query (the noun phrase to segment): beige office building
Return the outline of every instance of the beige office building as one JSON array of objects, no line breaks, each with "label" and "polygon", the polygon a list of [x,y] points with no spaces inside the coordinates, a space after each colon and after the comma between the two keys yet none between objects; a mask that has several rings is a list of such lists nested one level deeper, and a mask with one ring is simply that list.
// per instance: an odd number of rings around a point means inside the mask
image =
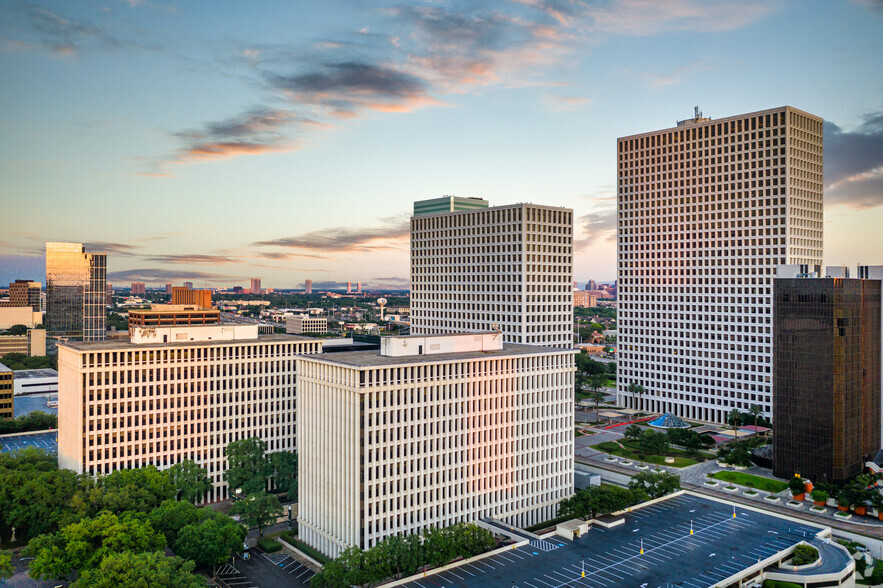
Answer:
[{"label": "beige office building", "polygon": [[410,227],[411,263],[411,332],[415,334],[452,333],[494,329],[498,324],[507,342],[573,348],[573,210],[527,203],[459,211],[454,204],[439,207],[439,199],[415,203]]},{"label": "beige office building", "polygon": [[0,307],[0,333],[16,325],[23,325],[27,329],[26,333],[18,335],[0,334],[0,356],[10,353],[21,353],[31,356],[46,356],[46,330],[38,327],[42,325],[43,316],[41,312],[33,310],[32,306],[16,306],[14,307]]},{"label": "beige office building", "polygon": [[298,357],[299,435],[299,534],[304,541],[332,558],[351,545],[368,549],[387,536],[489,517],[523,527],[554,518],[560,500],[573,494],[573,351],[546,347],[503,343],[499,332],[382,338],[381,351],[351,351]]},{"label": "beige office building", "polygon": [[[618,402],[653,412],[670,411],[683,418],[722,422],[733,407],[746,412],[755,403],[769,416],[772,402],[773,281],[777,265],[793,264],[811,267],[822,264],[823,210],[823,120],[789,106],[713,120],[697,114],[672,128],[619,138],[617,145],[618,177]],[[644,392],[639,398],[628,391],[631,383],[642,385]]]},{"label": "beige office building", "polygon": [[258,335],[257,325],[234,325],[132,327],[129,342],[71,342],[58,344],[59,400],[58,454],[60,467],[94,475],[152,464],[162,469],[189,458],[206,468],[214,487],[206,500],[215,501],[229,497],[223,474],[227,466],[223,451],[231,441],[257,436],[267,443],[269,451],[296,450],[297,423],[295,354],[321,352],[320,341],[283,335]]},{"label": "beige office building", "polygon": [[307,333],[327,333],[327,318],[323,317],[299,316],[286,317],[286,333],[298,334]]}]

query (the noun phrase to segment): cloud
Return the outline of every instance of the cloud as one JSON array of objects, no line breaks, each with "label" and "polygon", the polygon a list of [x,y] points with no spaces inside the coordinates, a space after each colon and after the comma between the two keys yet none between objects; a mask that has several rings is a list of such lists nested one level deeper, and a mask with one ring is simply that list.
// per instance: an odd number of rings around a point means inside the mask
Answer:
[{"label": "cloud", "polygon": [[[410,289],[410,283],[409,279],[394,276],[392,277],[385,277],[373,278],[370,280],[371,288],[369,289],[389,289],[406,290]],[[363,290],[367,289],[366,288],[365,284],[363,284]]]},{"label": "cloud", "polygon": [[122,256],[129,256],[136,255],[134,246],[122,243],[106,242],[93,242],[89,243],[84,243],[84,246],[87,251],[93,253],[107,253]]},{"label": "cloud", "polygon": [[824,156],[825,198],[826,202],[857,208],[870,208],[883,204],[883,111],[866,115],[861,125],[852,131],[845,131],[835,123],[824,122]]},{"label": "cloud", "polygon": [[307,258],[323,260],[328,260],[332,258],[322,255],[290,252],[284,251],[280,252],[266,251],[256,252],[255,257],[276,260],[284,260],[298,258]]},{"label": "cloud", "polygon": [[223,282],[240,281],[246,278],[241,277],[202,272],[169,270],[154,268],[144,268],[112,272],[109,272],[107,276],[108,281],[115,282],[119,282],[140,281],[152,283],[166,283],[170,281],[191,281],[200,280],[208,282]]},{"label": "cloud", "polygon": [[577,111],[591,104],[593,100],[586,97],[561,95],[559,94],[548,94],[543,96],[543,101],[547,108],[558,112]]},{"label": "cloud", "polygon": [[340,227],[311,232],[295,236],[253,243],[256,247],[278,247],[315,250],[330,252],[362,252],[392,248],[401,248],[409,234],[409,221],[395,218],[384,219],[385,226],[373,228],[358,228]]},{"label": "cloud", "polygon": [[732,30],[746,26],[760,20],[779,7],[780,2],[763,0],[745,0],[738,2],[727,0],[655,0],[651,3],[644,0],[608,0],[597,5],[591,5],[586,8],[593,29],[616,34],[646,36],[677,31],[715,32]]},{"label": "cloud", "polygon": [[188,255],[183,254],[179,255],[169,255],[143,256],[146,261],[162,263],[177,264],[212,264],[237,263],[239,260],[235,258],[226,256],[218,255],[192,254]]},{"label": "cloud", "polygon": [[854,2],[863,6],[864,6],[870,10],[879,13],[883,13],[883,0],[854,0]]},{"label": "cloud", "polygon": [[577,230],[581,230],[584,235],[582,239],[575,239],[574,244],[575,250],[583,250],[595,244],[598,240],[603,239],[610,241],[615,240],[616,234],[617,213],[615,209],[613,210],[603,210],[594,212],[584,215],[579,218],[579,224]]}]

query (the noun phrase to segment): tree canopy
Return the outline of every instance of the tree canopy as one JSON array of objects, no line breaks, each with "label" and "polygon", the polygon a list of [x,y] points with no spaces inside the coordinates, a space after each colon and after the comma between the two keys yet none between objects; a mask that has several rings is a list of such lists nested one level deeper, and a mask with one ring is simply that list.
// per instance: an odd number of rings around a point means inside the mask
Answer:
[{"label": "tree canopy", "polygon": [[258,527],[260,535],[262,536],[264,528],[274,523],[279,516],[283,514],[282,506],[277,497],[262,491],[251,494],[235,503],[231,509],[231,514],[241,516],[242,521],[250,527]]},{"label": "tree canopy", "polygon": [[680,489],[680,478],[675,474],[667,472],[658,473],[650,472],[640,472],[632,478],[628,485],[631,490],[636,491],[643,491],[652,499],[658,498],[676,491]]},{"label": "tree canopy", "polygon": [[571,517],[580,518],[589,517],[593,518],[599,515],[621,510],[647,499],[647,493],[640,489],[601,485],[577,490],[576,495],[559,502],[558,517]]},{"label": "tree canopy", "polygon": [[268,446],[265,442],[256,437],[231,442],[226,448],[226,456],[228,463],[228,468],[224,475],[232,492],[239,489],[246,494],[252,494],[265,490],[270,472],[270,466],[264,455]]},{"label": "tree canopy", "polygon": [[194,562],[185,560],[179,557],[167,557],[160,552],[133,553],[133,552],[112,553],[105,557],[98,568],[83,570],[76,582],[70,585],[74,588],[203,588],[207,585],[202,577],[193,573],[195,566]]},{"label": "tree canopy", "polygon": [[200,466],[193,461],[188,459],[180,462],[172,466],[167,470],[172,486],[175,490],[177,496],[182,500],[195,504],[201,502],[207,493],[211,490],[212,484],[208,478],[206,469]]}]

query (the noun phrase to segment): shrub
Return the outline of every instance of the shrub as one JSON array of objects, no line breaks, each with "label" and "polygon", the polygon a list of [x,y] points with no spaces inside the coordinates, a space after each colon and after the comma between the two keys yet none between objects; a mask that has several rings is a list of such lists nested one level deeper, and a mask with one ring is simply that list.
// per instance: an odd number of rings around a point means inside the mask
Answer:
[{"label": "shrub", "polygon": [[258,540],[257,544],[260,549],[268,553],[272,553],[281,550],[283,545],[274,539],[266,537]]},{"label": "shrub", "polygon": [[789,489],[793,495],[797,495],[805,492],[806,487],[804,482],[802,479],[795,476],[790,479],[788,483]]},{"label": "shrub", "polygon": [[816,561],[819,557],[819,553],[817,549],[811,546],[804,544],[800,544],[795,548],[791,562],[791,564],[797,566],[809,564]]},{"label": "shrub", "polygon": [[811,493],[811,497],[814,502],[825,502],[828,500],[829,496],[828,492],[818,489],[814,489]]}]

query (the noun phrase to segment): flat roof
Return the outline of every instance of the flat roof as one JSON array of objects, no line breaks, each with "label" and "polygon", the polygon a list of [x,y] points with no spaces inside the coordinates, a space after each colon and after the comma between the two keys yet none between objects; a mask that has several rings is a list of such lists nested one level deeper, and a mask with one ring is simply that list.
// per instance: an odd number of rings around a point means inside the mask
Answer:
[{"label": "flat roof", "polygon": [[518,356],[556,354],[567,353],[572,355],[575,351],[571,349],[515,344],[504,344],[503,350],[471,351],[456,353],[447,353],[401,356],[382,356],[379,350],[364,351],[340,352],[329,354],[315,354],[301,357],[305,359],[358,368],[384,366],[447,362],[477,359],[500,358]]},{"label": "flat roof", "polygon": [[[87,342],[79,341],[59,342],[57,347],[66,347],[80,352],[97,351],[107,351],[130,350],[152,349],[173,347],[198,347],[243,344],[258,342],[309,342],[321,341],[321,339],[310,337],[304,337],[281,334],[259,334],[256,339],[217,340],[197,341],[182,341],[178,342],[134,344],[129,341],[107,341]],[[189,327],[198,327],[203,325],[193,325]],[[219,325],[207,325],[206,326],[216,327]],[[187,327],[186,324],[180,327]]]},{"label": "flat roof", "polygon": [[51,378],[57,378],[59,373],[55,370],[50,368],[42,368],[40,369],[16,370],[14,372],[16,379]]}]

